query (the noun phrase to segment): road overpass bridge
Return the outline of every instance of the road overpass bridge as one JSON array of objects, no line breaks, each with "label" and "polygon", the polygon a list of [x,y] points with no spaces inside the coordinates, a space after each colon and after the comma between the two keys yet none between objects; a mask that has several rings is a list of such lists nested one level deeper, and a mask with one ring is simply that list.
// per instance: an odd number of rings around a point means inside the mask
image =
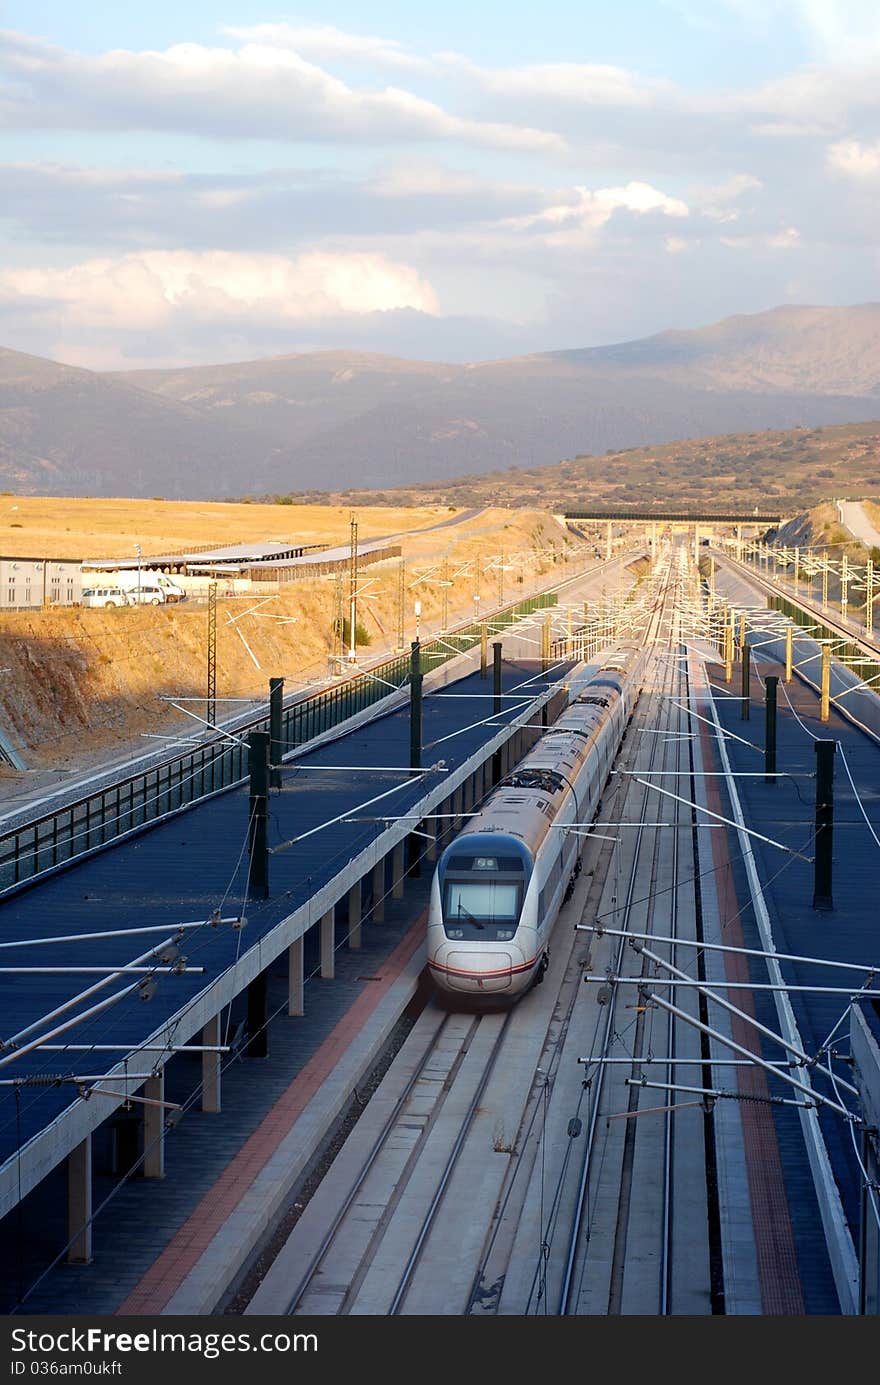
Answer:
[{"label": "road overpass bridge", "polygon": [[594,524],[606,526],[606,558],[610,557],[613,548],[614,526],[633,525],[645,530],[646,538],[652,545],[656,544],[658,533],[669,527],[677,528],[683,526],[693,530],[693,543],[696,556],[703,530],[735,529],[739,549],[746,529],[766,530],[771,527],[778,527],[782,520],[782,515],[740,511],[720,511],[696,508],[688,510],[660,511],[654,508],[639,509],[625,508],[596,508],[565,511],[562,517],[566,525]]}]

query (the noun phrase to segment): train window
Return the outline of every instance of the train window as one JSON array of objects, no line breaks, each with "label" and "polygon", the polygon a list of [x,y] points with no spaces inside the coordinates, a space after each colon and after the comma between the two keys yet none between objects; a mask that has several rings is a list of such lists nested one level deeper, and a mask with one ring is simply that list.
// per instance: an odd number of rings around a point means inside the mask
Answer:
[{"label": "train window", "polygon": [[447,880],[444,897],[443,920],[447,937],[475,941],[506,940],[512,938],[517,928],[521,904],[521,883],[487,879],[479,881],[472,878],[467,881]]},{"label": "train window", "polygon": [[516,918],[519,891],[517,885],[490,881],[475,883],[449,881],[447,889],[447,916],[451,919],[462,917],[472,920],[505,918],[512,920]]}]

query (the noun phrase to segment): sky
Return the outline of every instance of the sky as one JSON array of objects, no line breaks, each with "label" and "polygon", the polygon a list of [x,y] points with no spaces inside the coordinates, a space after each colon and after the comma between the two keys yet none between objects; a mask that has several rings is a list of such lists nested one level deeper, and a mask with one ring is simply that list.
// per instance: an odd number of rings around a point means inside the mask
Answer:
[{"label": "sky", "polygon": [[875,0],[543,0],[478,0],[272,3],[268,0],[77,0],[0,0],[0,345],[98,370],[187,365],[341,347],[456,362],[606,344],[793,303],[842,305],[880,300],[880,4]]}]

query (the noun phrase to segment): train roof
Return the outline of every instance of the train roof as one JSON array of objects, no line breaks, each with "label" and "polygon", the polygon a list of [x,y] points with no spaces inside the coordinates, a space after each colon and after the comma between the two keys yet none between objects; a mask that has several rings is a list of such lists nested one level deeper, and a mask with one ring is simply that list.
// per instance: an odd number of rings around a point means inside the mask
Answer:
[{"label": "train roof", "polygon": [[589,693],[590,684],[502,782],[498,785],[479,814],[470,820],[459,835],[493,832],[507,833],[521,838],[534,853],[542,844],[584,761],[595,743],[610,706],[619,695],[618,689],[600,683],[601,693]]}]

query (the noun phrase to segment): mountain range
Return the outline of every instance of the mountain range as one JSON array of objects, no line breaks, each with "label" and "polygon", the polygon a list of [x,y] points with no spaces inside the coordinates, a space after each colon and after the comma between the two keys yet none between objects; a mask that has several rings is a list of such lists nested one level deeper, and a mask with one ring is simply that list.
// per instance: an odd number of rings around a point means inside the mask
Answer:
[{"label": "mountain range", "polygon": [[731,318],[701,329],[666,332],[620,345],[538,354],[470,364],[449,364],[335,350],[223,365],[99,373],[0,348],[0,487],[26,494],[155,496],[204,499],[391,486],[482,474],[513,466],[535,468],[571,457],[723,433],[873,420],[880,417],[880,303],[838,308],[788,306]]}]

